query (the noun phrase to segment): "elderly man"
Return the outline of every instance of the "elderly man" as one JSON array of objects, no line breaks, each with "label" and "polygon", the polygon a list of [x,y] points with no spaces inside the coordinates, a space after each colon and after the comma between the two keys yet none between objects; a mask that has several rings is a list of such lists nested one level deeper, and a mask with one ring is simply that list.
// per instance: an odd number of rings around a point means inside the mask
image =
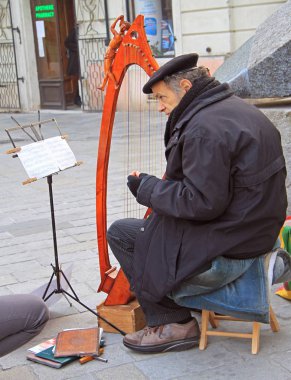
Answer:
[{"label": "elderly man", "polygon": [[[159,111],[168,116],[165,132],[165,152],[167,163],[165,178],[160,179],[152,175],[133,171],[128,178],[128,187],[139,203],[152,209],[152,214],[145,220],[125,219],[114,222],[108,232],[108,240],[112,250],[124,271],[145,313],[148,325],[144,330],[124,336],[124,344],[131,349],[143,352],[160,352],[186,349],[198,344],[199,330],[197,321],[191,317],[190,310],[176,304],[171,296],[175,290],[197,280],[202,273],[207,273],[217,260],[229,260],[233,265],[227,281],[232,281],[246,271],[249,259],[265,254],[273,248],[286,215],[287,200],[285,186],[286,171],[279,133],[272,123],[256,108],[235,96],[226,83],[222,84],[210,76],[206,68],[197,66],[198,54],[188,54],[174,58],[156,71],[142,89],[145,94],[153,93],[158,102]],[[208,291],[224,284],[222,279],[221,283],[213,282],[209,286]]]}]

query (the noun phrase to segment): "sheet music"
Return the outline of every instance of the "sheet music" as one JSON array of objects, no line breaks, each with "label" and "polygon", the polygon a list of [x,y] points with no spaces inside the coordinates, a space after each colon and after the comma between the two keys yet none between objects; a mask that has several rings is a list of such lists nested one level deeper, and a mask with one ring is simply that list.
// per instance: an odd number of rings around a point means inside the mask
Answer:
[{"label": "sheet music", "polygon": [[17,154],[24,167],[30,179],[36,177],[37,179],[42,178],[51,174],[58,172],[59,168],[56,161],[53,158],[51,153],[49,149],[45,146],[44,141],[40,141],[21,147],[21,151]]},{"label": "sheet music", "polygon": [[74,154],[68,144],[66,140],[60,136],[55,137],[44,140],[45,145],[49,148],[53,155],[55,160],[56,160],[60,170],[63,170],[73,166],[76,164],[76,158]]},{"label": "sheet music", "polygon": [[21,147],[21,151],[17,154],[20,160],[30,179],[31,178],[42,178],[73,166],[76,164],[76,159],[66,140],[59,136],[40,141],[27,145]]}]

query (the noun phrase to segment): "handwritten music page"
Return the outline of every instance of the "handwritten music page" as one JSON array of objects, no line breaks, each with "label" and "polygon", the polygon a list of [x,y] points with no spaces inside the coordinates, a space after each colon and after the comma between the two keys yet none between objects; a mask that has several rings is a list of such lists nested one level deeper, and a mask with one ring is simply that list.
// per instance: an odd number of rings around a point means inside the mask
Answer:
[{"label": "handwritten music page", "polygon": [[21,147],[21,151],[18,152],[18,156],[30,179],[31,178],[42,178],[73,166],[76,164],[76,159],[74,154],[68,144],[67,141],[60,136],[50,138],[27,145]]}]

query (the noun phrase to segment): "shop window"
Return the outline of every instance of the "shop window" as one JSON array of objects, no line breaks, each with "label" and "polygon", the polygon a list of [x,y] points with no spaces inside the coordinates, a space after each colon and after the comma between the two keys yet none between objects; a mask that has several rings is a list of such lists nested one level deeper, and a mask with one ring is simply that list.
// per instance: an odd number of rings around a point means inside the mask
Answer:
[{"label": "shop window", "polygon": [[155,57],[173,57],[175,53],[174,48],[174,33],[173,29],[172,6],[172,0],[134,0],[134,7],[135,15],[141,14],[144,15],[145,23],[145,29],[149,42],[150,46]]}]

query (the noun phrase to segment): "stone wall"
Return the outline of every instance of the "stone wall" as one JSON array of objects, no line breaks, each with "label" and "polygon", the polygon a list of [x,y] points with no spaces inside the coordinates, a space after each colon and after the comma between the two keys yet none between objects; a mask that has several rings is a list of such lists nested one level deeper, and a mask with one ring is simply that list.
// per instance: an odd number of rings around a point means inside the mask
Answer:
[{"label": "stone wall", "polygon": [[207,57],[224,56],[235,51],[255,33],[257,27],[280,7],[286,0],[206,0],[202,1],[184,0],[180,0],[181,26],[181,35],[175,33],[177,38],[177,43],[181,44],[184,53],[196,52],[201,56]]},{"label": "stone wall", "polygon": [[228,82],[237,95],[243,97],[258,98],[281,97],[287,97],[291,95],[290,63],[291,57],[291,25],[290,21],[291,11],[291,0],[283,5],[258,27],[255,34],[229,58],[225,62],[214,74],[216,78],[222,82]]},{"label": "stone wall", "polygon": [[[287,107],[265,108],[261,108],[261,110],[275,125],[281,133],[282,144],[285,158],[286,162],[287,172],[287,179],[286,184],[289,203],[288,210],[288,215],[291,215],[291,106]],[[280,196],[280,194],[277,195]]]}]

